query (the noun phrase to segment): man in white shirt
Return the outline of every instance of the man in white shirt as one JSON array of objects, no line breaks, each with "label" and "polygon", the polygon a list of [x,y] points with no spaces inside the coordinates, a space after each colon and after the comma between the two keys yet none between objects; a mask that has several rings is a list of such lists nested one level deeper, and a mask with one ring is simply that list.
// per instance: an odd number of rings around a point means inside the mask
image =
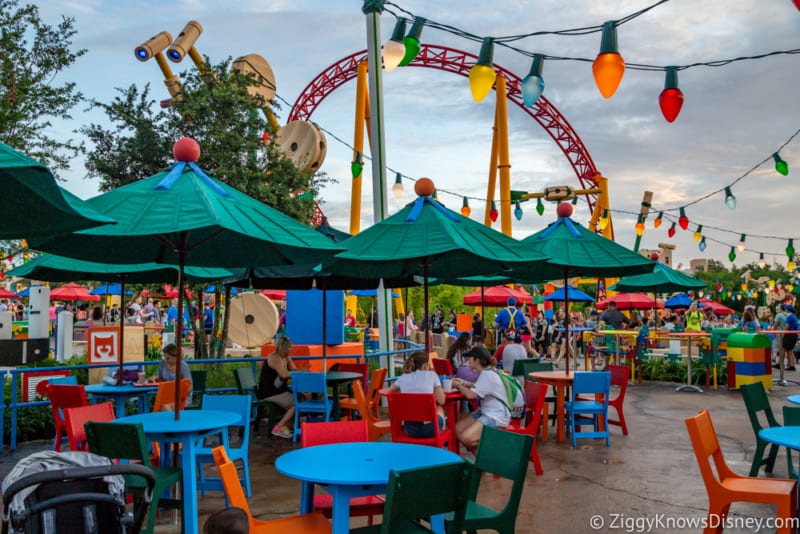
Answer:
[{"label": "man in white shirt", "polygon": [[519,343],[519,334],[512,330],[508,330],[504,335],[503,343],[505,346],[502,353],[503,357],[502,363],[503,365],[503,369],[511,373],[513,372],[515,361],[521,359],[527,359],[527,352],[523,346]]}]

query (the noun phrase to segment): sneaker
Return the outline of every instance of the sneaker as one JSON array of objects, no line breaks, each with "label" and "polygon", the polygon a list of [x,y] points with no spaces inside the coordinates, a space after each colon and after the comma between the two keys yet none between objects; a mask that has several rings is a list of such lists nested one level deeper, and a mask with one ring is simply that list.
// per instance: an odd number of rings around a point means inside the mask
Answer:
[{"label": "sneaker", "polygon": [[279,427],[277,426],[272,429],[271,434],[275,436],[288,439],[292,437],[292,432],[286,427]]},{"label": "sneaker", "polygon": [[783,369],[786,371],[794,371],[796,370],[795,366],[788,366]]}]

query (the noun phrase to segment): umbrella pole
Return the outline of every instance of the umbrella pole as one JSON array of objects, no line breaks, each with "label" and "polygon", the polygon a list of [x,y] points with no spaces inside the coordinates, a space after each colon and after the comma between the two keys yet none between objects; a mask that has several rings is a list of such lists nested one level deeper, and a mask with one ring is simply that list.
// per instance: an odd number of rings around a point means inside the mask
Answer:
[{"label": "umbrella pole", "polygon": [[428,287],[428,264],[426,259],[423,269],[424,281],[423,285],[424,295],[424,310],[425,332],[425,346],[426,352],[429,356],[431,349],[432,334],[431,327],[431,323],[429,315],[429,305],[428,300],[429,296]]},{"label": "umbrella pole", "polygon": [[[481,334],[483,335],[487,330],[485,326],[484,315],[484,308],[485,304],[484,302],[485,294],[484,289],[485,291],[485,284],[482,280],[480,284],[481,290],[481,310],[480,315],[481,323],[483,326]],[[497,344],[497,340],[495,335],[495,347]],[[486,341],[485,338],[483,341],[485,346]]]},{"label": "umbrella pole", "polygon": [[565,302],[565,337],[564,341],[565,345],[565,356],[566,374],[569,375],[570,371],[570,352],[571,348],[569,326],[570,325],[569,308],[568,273],[567,268],[564,271],[564,286],[565,292],[564,296]]},{"label": "umbrella pole", "polygon": [[[124,363],[124,310],[120,317],[120,322],[119,329],[120,327],[119,342],[119,363],[117,384],[122,387],[123,383]],[[124,295],[125,275],[120,275],[120,282],[122,295]],[[124,300],[120,301],[124,303]]]},{"label": "umbrella pole", "polygon": [[175,381],[174,414],[174,419],[179,421],[181,408],[180,403],[180,387],[182,360],[182,344],[183,322],[183,299],[181,293],[184,282],[185,252],[180,249],[179,254],[178,287],[179,297],[177,311],[178,315],[176,323],[176,349],[177,357]]},{"label": "umbrella pole", "polygon": [[326,333],[327,321],[327,292],[323,287],[322,292],[322,345],[323,367],[323,373],[327,372],[327,337]]}]

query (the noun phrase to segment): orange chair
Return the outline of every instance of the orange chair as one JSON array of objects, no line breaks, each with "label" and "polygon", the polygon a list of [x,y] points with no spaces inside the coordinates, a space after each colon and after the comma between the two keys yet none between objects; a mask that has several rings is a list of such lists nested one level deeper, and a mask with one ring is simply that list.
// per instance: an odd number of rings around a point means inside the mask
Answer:
[{"label": "orange chair", "polygon": [[88,451],[88,444],[86,440],[85,423],[90,421],[97,422],[109,422],[115,419],[114,407],[112,402],[105,402],[97,404],[91,404],[64,409],[64,417],[66,432],[70,450],[75,451]]},{"label": "orange chair", "polygon": [[517,419],[512,419],[510,426],[501,429],[512,432],[522,434],[530,434],[533,438],[533,442],[530,453],[530,460],[534,465],[536,475],[542,475],[543,471],[536,443],[536,436],[542,421],[542,416],[545,404],[545,398],[548,386],[539,382],[526,381],[525,386],[526,410],[526,416],[527,422],[526,426],[522,427]]},{"label": "orange chair", "polygon": [[[718,518],[727,516],[731,503],[736,502],[747,502],[777,505],[777,516],[784,519],[784,527],[777,530],[779,534],[792,532],[791,526],[797,514],[797,482],[789,479],[774,479],[747,477],[734,473],[726,463],[708,410],[702,410],[695,416],[685,420],[709,499],[709,524],[718,524]],[[722,532],[722,525],[715,528],[707,527],[704,532]],[[714,466],[709,460],[709,456],[713,458]]]},{"label": "orange chair", "polygon": [[[367,422],[363,420],[355,421],[322,422],[318,423],[301,423],[301,443],[303,447],[337,443],[368,442],[368,433]],[[350,498],[350,517],[368,516],[368,524],[372,526],[374,515],[382,515],[385,501],[382,497],[376,495]],[[314,511],[321,511],[327,519],[332,517],[333,498],[328,494],[314,495],[313,505]]]},{"label": "orange chair", "polygon": [[[374,419],[380,419],[380,395],[379,391],[384,385],[387,372],[387,368],[379,368],[374,370],[371,374],[366,397],[369,409],[372,414]],[[341,410],[347,409],[353,411],[358,411],[357,401],[355,397],[340,399],[340,406]]]},{"label": "orange chair", "polygon": [[439,358],[431,358],[433,365],[433,369],[437,375],[444,376],[453,376],[454,372],[451,361],[449,359]]},{"label": "orange chair", "polygon": [[220,473],[225,493],[230,506],[240,508],[247,514],[249,521],[251,534],[281,534],[288,532],[295,534],[329,533],[332,531],[331,524],[321,512],[286,517],[269,521],[264,521],[253,518],[237,474],[235,465],[229,460],[223,445],[213,449],[212,453]]},{"label": "orange chair", "polygon": [[[394,442],[418,444],[435,446],[441,448],[455,438],[453,428],[440,428],[437,414],[435,394],[406,393],[393,392],[388,394],[389,416],[392,440]],[[403,428],[403,421],[433,421],[435,432],[434,437],[426,438],[414,438],[407,435]]]},{"label": "orange chair", "polygon": [[66,426],[63,414],[63,409],[88,405],[85,389],[83,385],[74,385],[48,384],[47,389],[47,395],[50,400],[55,425],[56,433],[53,450],[60,452],[62,439],[66,436]]},{"label": "orange chair", "polygon": [[[173,405],[175,398],[175,384],[174,380],[165,381],[159,382],[152,412],[161,411],[165,405]],[[189,379],[185,378],[180,380],[180,408],[182,411],[185,407],[191,383]]]},{"label": "orange chair", "polygon": [[360,381],[355,381],[353,384],[354,397],[356,401],[356,410],[360,413],[361,419],[367,422],[368,434],[369,441],[375,441],[381,436],[390,432],[391,430],[389,421],[378,418],[368,406],[363,387]]}]

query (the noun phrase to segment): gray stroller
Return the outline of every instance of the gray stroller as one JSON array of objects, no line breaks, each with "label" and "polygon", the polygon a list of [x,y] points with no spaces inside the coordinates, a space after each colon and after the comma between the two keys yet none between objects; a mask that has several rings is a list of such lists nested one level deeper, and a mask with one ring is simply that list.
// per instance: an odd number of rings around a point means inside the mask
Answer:
[{"label": "gray stroller", "polygon": [[[86,452],[74,451],[62,452],[45,451],[32,454],[19,461],[3,481],[2,488],[3,510],[3,534],[134,534],[139,532],[146,512],[142,512],[140,517],[135,517],[126,510],[125,477],[140,477],[144,479],[151,493],[156,481],[153,471],[148,467],[133,464],[115,465],[107,458]],[[145,498],[149,503],[149,491]]]}]

